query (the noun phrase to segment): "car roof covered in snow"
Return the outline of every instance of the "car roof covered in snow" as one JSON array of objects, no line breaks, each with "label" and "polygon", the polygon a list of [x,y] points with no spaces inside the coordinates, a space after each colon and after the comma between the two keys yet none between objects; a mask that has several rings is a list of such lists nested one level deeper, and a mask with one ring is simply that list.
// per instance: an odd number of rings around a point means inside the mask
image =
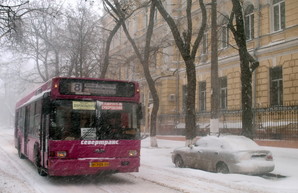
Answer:
[{"label": "car roof covered in snow", "polygon": [[219,148],[229,150],[239,151],[244,150],[251,150],[260,149],[260,147],[252,140],[244,136],[226,135],[228,136],[219,136],[221,137],[213,136],[209,136],[203,137],[198,140],[197,139],[196,145],[199,146],[214,148]]}]

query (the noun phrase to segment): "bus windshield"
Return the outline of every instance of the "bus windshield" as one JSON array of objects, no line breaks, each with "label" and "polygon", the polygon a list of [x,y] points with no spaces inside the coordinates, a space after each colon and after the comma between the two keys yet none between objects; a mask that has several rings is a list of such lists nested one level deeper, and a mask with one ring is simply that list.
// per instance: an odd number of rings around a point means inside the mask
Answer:
[{"label": "bus windshield", "polygon": [[53,140],[84,140],[129,139],[139,139],[140,132],[139,131],[139,123],[137,117],[138,105],[134,103],[114,102],[88,101],[60,100],[53,101],[53,107],[51,115],[51,120],[49,138]]}]

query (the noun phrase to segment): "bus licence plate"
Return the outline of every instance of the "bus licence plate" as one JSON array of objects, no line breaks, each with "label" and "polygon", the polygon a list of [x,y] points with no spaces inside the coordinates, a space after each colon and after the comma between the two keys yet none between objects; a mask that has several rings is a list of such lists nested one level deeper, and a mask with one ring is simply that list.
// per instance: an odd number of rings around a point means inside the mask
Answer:
[{"label": "bus licence plate", "polygon": [[92,167],[108,167],[109,166],[109,162],[90,162],[89,166]]}]

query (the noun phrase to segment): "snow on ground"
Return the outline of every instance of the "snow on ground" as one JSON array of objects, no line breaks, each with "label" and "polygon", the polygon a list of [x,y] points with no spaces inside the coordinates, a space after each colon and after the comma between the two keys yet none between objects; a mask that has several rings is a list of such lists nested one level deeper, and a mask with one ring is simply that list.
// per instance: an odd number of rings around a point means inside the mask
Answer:
[{"label": "snow on ground", "polygon": [[189,168],[176,168],[171,160],[171,153],[173,149],[184,145],[183,141],[158,140],[159,148],[150,148],[150,138],[142,140],[141,161],[140,171],[138,173],[122,174],[116,174],[102,178],[96,179],[68,178],[54,177],[50,178],[38,176],[33,166],[26,160],[21,160],[17,157],[17,153],[13,143],[13,129],[5,129],[0,127],[0,193],[24,193],[53,192],[57,191],[62,192],[87,192],[91,193],[96,192],[143,192],[148,193],[167,192],[171,193],[178,192],[191,192],[189,193],[201,192],[240,193],[245,192],[276,193],[280,192],[287,193],[298,193],[298,149],[265,147],[273,153],[276,168],[272,173],[276,176],[254,176],[235,174],[217,174]]},{"label": "snow on ground", "polygon": [[[146,178],[146,176],[154,175],[154,180],[167,184],[172,184],[172,186],[178,187],[187,192],[201,192],[205,190],[205,192],[231,192],[231,188],[235,190],[234,192],[294,192],[298,193],[298,169],[297,165],[298,161],[298,149],[265,147],[273,153],[275,164],[275,170],[271,173],[276,175],[276,177],[265,177],[236,174],[220,174],[187,168],[175,168],[174,164],[171,161],[171,156],[170,152],[176,147],[183,146],[185,142],[165,140],[158,140],[159,148],[157,149],[149,147],[150,140],[145,140],[142,144],[142,149],[141,160],[142,166],[140,172],[134,175]],[[208,189],[204,189],[204,185],[208,188],[207,184],[213,184],[212,189]],[[154,172],[150,173],[150,168],[155,168]],[[168,183],[170,179],[174,181],[172,183]],[[190,181],[194,185],[188,186]],[[157,168],[158,175],[155,174]]]}]

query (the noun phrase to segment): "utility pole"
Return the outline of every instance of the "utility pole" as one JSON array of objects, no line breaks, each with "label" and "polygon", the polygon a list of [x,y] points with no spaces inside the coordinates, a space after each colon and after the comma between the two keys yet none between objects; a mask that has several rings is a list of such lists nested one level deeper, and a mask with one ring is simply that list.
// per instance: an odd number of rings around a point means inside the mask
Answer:
[{"label": "utility pole", "polygon": [[219,104],[220,106],[219,99],[219,89],[218,68],[218,56],[217,25],[217,0],[212,0],[211,7],[211,110],[210,129],[210,133],[211,135],[215,135],[219,133],[219,121],[218,117],[219,111]]}]

